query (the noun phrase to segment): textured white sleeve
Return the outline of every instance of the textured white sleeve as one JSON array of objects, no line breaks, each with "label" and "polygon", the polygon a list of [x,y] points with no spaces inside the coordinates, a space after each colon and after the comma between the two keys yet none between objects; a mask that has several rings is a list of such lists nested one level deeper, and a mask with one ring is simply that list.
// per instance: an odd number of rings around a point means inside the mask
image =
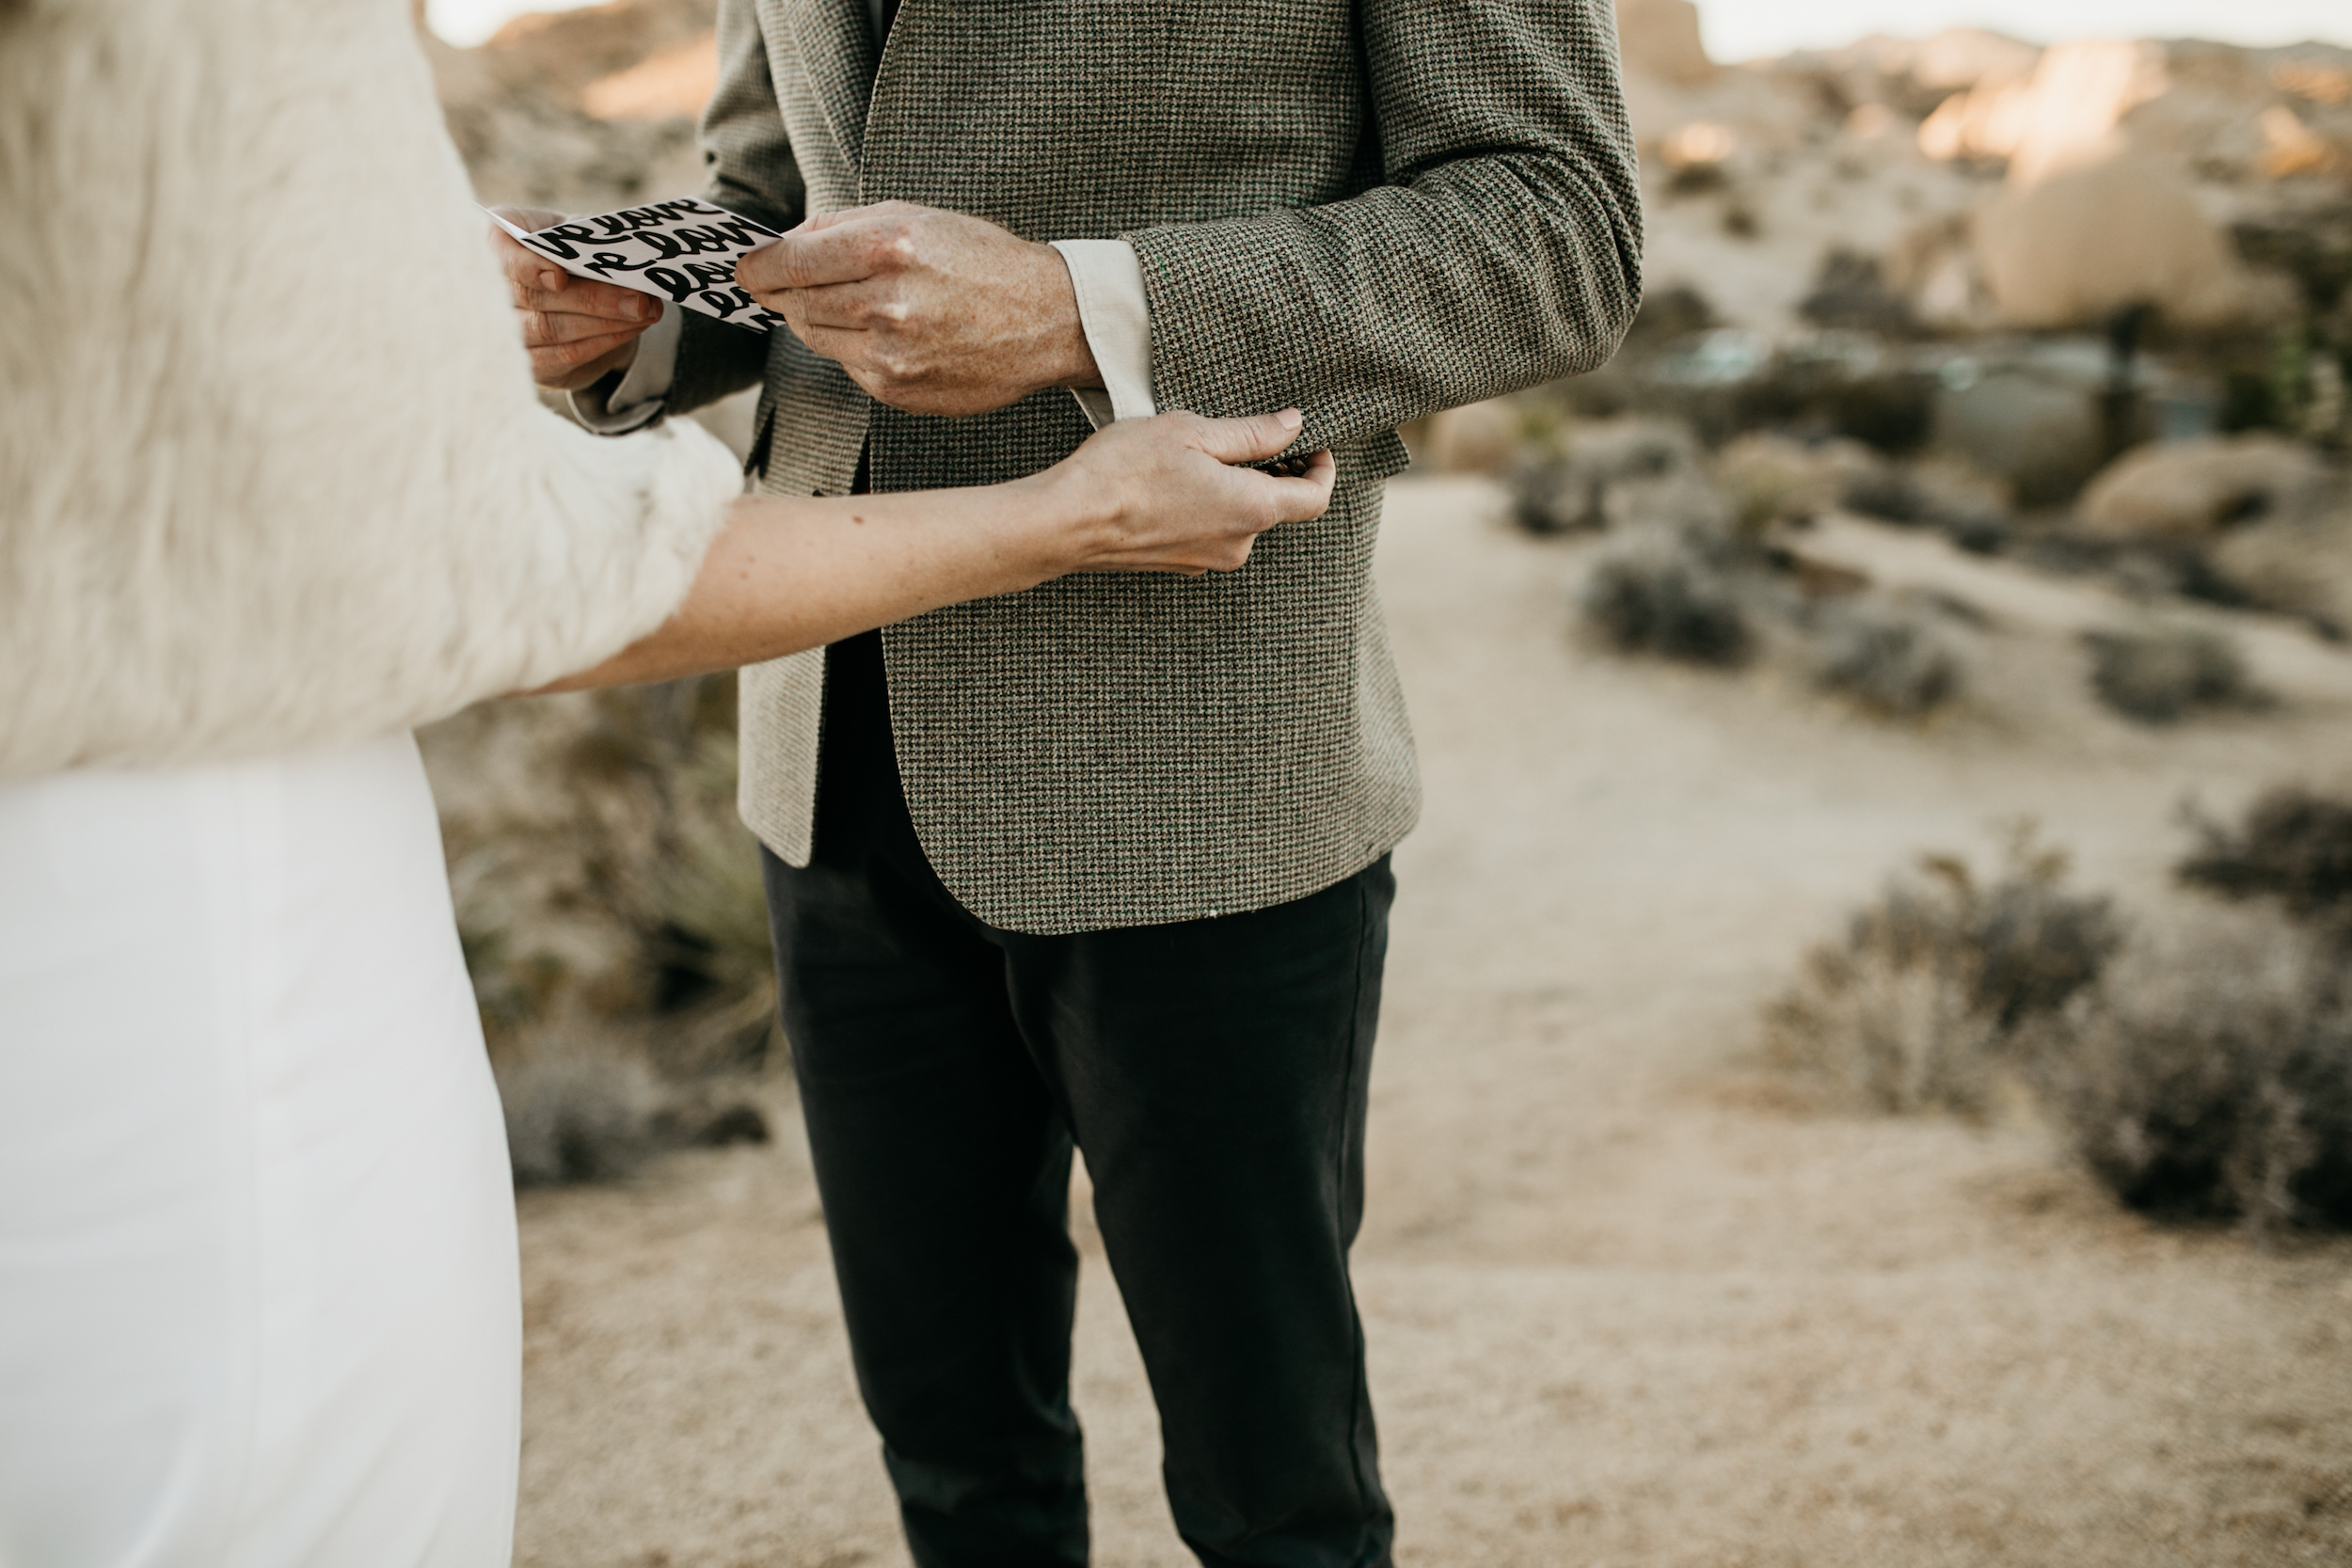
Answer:
[{"label": "textured white sleeve", "polygon": [[603,436],[628,434],[652,423],[664,412],[666,397],[674,379],[683,318],[679,307],[665,302],[660,318],[639,337],[636,356],[619,382],[606,394],[593,387],[570,393],[570,404],[575,417],[587,429]]},{"label": "textured white sleeve", "polygon": [[1139,262],[1131,245],[1120,240],[1063,240],[1050,243],[1062,255],[1072,278],[1083,329],[1104,383],[1104,389],[1073,389],[1080,405],[1097,429],[1117,420],[1151,417],[1157,412],[1152,393],[1150,314]]}]

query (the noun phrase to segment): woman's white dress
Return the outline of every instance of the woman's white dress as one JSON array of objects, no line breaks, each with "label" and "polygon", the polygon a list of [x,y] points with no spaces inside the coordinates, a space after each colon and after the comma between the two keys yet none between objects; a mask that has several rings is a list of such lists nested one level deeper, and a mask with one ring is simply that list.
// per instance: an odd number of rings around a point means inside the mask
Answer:
[{"label": "woman's white dress", "polygon": [[516,1265],[501,1120],[454,932],[433,807],[407,731],[474,701],[586,668],[661,624],[683,598],[741,480],[726,451],[690,424],[600,441],[543,410],[404,0],[4,0],[0,11],[0,1568],[499,1568],[509,1557],[519,1387]]},{"label": "woman's white dress", "polygon": [[405,734],[262,761],[145,772],[85,771],[0,784],[0,1549],[7,1568],[496,1568],[509,1554],[517,1458],[519,1312],[513,1212],[501,1120],[452,915],[434,808],[412,738]]}]

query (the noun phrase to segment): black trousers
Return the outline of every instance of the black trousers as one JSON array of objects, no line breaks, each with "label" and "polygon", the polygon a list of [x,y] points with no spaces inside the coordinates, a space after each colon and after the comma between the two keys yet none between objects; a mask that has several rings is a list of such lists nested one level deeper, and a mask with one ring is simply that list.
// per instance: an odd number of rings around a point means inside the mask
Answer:
[{"label": "black trousers", "polygon": [[832,650],[815,859],[804,870],[764,860],[787,1023],[861,1391],[883,1444],[914,1560],[924,1568],[1041,1568],[1086,1563],[1089,1544],[1080,1431],[1067,1393],[1077,1264],[1065,1212],[1073,1140],[1094,1178],[1096,1215],[1160,1409],[1166,1489],[1180,1534],[1205,1565],[1387,1568],[1393,1525],[1381,1482],[1347,1256],[1360,1220],[1367,1084],[1393,883],[1387,860],[1308,898],[1256,912],[1154,927],[1041,938],[989,927],[958,905],[931,871],[908,818],[893,753],[879,638],[869,633]]}]

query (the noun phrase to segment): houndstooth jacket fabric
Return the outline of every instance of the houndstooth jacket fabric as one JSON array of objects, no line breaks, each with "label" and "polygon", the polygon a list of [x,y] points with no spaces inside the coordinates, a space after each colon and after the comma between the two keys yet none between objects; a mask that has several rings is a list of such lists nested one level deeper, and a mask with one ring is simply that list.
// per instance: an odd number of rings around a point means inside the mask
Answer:
[{"label": "houndstooth jacket fabric", "polygon": [[[1409,728],[1370,576],[1384,482],[1407,461],[1394,427],[1418,416],[1595,368],[1613,353],[1639,303],[1641,213],[1609,0],[909,0],[879,49],[863,0],[721,0],[721,84],[702,124],[714,199],[781,229],[813,214],[894,198],[977,214],[1031,239],[1122,237],[1137,251],[1149,304],[1156,404],[1219,417],[1301,405],[1304,449],[1332,448],[1340,480],[1325,517],[1268,533],[1242,572],[1204,577],[1086,576],[919,617],[884,631],[894,732],[910,810],[933,867],[962,904],[992,926],[1039,934],[1152,924],[1261,908],[1327,887],[1389,851],[1412,826],[1420,800]],[[1057,389],[976,419],[919,418],[879,404],[785,331],[761,339],[689,316],[669,404],[686,408],[760,382],[761,487],[779,494],[844,494],[866,449],[875,490],[993,483],[1051,466],[1089,434],[1072,397]],[[744,672],[742,813],[785,861],[805,864],[813,837],[822,651]]]}]

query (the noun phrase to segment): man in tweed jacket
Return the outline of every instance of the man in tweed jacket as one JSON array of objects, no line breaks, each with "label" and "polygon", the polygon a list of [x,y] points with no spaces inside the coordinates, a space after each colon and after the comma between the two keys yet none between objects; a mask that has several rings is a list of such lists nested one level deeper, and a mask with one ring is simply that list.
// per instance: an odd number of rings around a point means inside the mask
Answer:
[{"label": "man in tweed jacket", "polygon": [[589,420],[615,430],[758,384],[757,482],[770,492],[830,494],[990,483],[1046,467],[1109,415],[1304,409],[1302,450],[1332,449],[1340,480],[1327,516],[1265,535],[1245,570],[1211,578],[1087,577],[929,615],[835,648],[743,673],[742,813],[763,842],[787,1022],[858,1372],[919,1564],[1082,1564],[1088,1548],[1078,1428],[1066,1396],[1075,1265],[1064,1221],[1073,1140],[1086,1154],[1103,1235],[1161,1408],[1167,1488],[1178,1530],[1204,1564],[1385,1565],[1391,1538],[1346,1257],[1359,1219],[1366,1086],[1392,883],[1387,859],[1418,810],[1412,746],[1370,578],[1383,482],[1406,463],[1394,427],[1420,415],[1591,369],[1613,353],[1639,299],[1640,210],[1607,0],[721,0],[722,82],[702,126],[714,199],[779,229],[820,220],[744,262],[739,277],[794,326],[766,337],[675,312],[642,338],[634,305],[591,284],[523,295],[542,380],[578,388]]}]

